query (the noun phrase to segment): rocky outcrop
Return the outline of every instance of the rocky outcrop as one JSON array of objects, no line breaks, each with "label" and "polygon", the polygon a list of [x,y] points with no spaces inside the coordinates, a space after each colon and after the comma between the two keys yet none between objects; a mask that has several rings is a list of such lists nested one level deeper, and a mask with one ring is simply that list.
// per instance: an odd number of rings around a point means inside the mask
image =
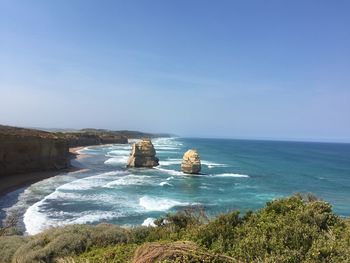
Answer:
[{"label": "rocky outcrop", "polygon": [[56,170],[65,168],[69,166],[69,150],[67,141],[59,138],[51,133],[28,129],[24,129],[4,126],[0,126],[0,176],[23,173],[51,170]]},{"label": "rocky outcrop", "polygon": [[156,156],[156,152],[152,143],[150,139],[143,139],[142,141],[133,144],[129,159],[127,165],[127,167],[146,167],[150,168],[159,165],[159,160]]},{"label": "rocky outcrop", "polygon": [[199,174],[201,170],[201,166],[200,157],[196,150],[189,150],[184,154],[182,162],[181,167],[182,172],[190,174]]}]

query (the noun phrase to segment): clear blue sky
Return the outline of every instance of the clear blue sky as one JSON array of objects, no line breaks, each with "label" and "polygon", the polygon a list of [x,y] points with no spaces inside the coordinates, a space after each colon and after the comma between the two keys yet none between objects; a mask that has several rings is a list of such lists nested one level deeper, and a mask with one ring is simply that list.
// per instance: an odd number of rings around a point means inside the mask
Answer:
[{"label": "clear blue sky", "polygon": [[234,1],[230,0],[210,1],[201,0],[147,1],[34,0],[30,1],[0,0],[0,123],[20,126],[74,128],[92,127],[116,129],[133,129],[154,132],[170,132],[184,136],[318,140],[350,141],[350,1],[341,0],[289,1]]}]

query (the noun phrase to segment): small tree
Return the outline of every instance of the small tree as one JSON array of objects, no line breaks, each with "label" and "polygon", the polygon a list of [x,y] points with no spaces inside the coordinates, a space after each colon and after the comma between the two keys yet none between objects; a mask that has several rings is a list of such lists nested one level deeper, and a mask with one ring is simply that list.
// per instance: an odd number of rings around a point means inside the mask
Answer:
[{"label": "small tree", "polygon": [[0,236],[4,236],[5,235],[11,230],[15,230],[18,222],[18,217],[16,215],[12,215],[14,216],[9,217],[4,224],[4,226],[0,227]]}]

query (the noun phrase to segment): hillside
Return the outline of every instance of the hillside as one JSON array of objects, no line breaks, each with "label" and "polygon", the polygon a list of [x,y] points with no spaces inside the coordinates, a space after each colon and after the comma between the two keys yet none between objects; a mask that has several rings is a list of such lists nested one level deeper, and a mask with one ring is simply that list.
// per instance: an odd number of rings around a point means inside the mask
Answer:
[{"label": "hillside", "polygon": [[92,133],[108,133],[117,135],[124,136],[129,139],[133,139],[150,138],[169,137],[173,136],[171,134],[163,133],[148,133],[136,131],[122,130],[117,131],[102,129],[94,129],[89,128],[80,130],[81,131]]},{"label": "hillside", "polygon": [[67,141],[69,147],[75,147],[95,145],[106,144],[114,144],[112,143],[121,144],[127,144],[128,142],[128,138],[122,135],[113,133],[112,132],[102,131],[97,132],[85,131],[79,131],[77,132],[58,132],[54,133],[54,135]]}]

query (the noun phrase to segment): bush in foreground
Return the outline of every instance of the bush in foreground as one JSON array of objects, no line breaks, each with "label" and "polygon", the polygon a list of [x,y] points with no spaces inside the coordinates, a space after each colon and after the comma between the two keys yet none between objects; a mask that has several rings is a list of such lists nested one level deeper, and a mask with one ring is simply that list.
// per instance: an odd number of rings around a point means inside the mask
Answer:
[{"label": "bush in foreground", "polygon": [[29,237],[17,236],[5,236],[1,237],[0,235],[0,262],[11,262],[14,254],[21,246],[26,244],[29,240],[30,239]]},{"label": "bush in foreground", "polygon": [[[291,197],[270,202],[263,208],[255,212],[249,212],[241,217],[238,211],[222,215],[208,222],[203,216],[195,212],[184,211],[176,214],[170,214],[156,221],[157,227],[139,227],[127,230],[111,225],[88,226],[84,225],[53,229],[32,237],[0,237],[0,254],[1,262],[15,262],[19,263],[38,262],[60,262],[64,263],[99,262],[154,262],[158,260],[162,262],[286,262],[350,262],[350,221],[339,217],[333,213],[330,204],[313,198],[303,199],[299,194]],[[1,256],[6,255],[3,260]]]},{"label": "bush in foreground", "polygon": [[81,225],[74,225],[61,228],[57,228],[46,231],[44,233],[34,236],[25,244],[20,247],[13,256],[13,261],[19,263],[23,262],[27,263],[32,262],[54,262],[54,260],[60,257],[78,255],[88,250],[92,247],[104,247],[110,245],[129,242],[130,236],[129,231],[126,230],[117,226],[105,224],[95,226]]},{"label": "bush in foreground", "polygon": [[[226,252],[245,261],[260,260],[266,260],[290,262],[300,262],[304,261],[309,262],[331,262],[327,260],[333,259],[342,260],[342,255],[337,255],[340,249],[333,241],[342,237],[336,234],[339,230],[344,231],[349,231],[343,223],[341,219],[332,213],[331,206],[327,203],[319,201],[306,202],[299,196],[295,196],[290,198],[267,203],[267,206],[263,209],[244,220],[241,225],[234,229],[235,239],[231,247]],[[322,240],[325,242],[321,249],[316,249],[315,244]],[[332,251],[324,253],[323,249],[327,246],[333,247]],[[313,249],[315,253],[310,253]]]},{"label": "bush in foreground", "polygon": [[89,251],[82,254],[78,257],[72,258],[73,257],[60,259],[57,261],[60,263],[107,263],[111,262],[116,263],[124,263],[131,262],[135,251],[137,248],[137,244],[119,244],[114,246],[102,247],[96,247],[89,250]]}]

